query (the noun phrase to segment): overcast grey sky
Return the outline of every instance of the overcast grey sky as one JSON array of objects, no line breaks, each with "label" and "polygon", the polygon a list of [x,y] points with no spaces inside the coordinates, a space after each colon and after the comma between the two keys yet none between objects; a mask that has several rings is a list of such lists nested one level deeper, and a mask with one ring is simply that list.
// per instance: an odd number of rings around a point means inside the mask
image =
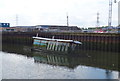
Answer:
[{"label": "overcast grey sky", "polygon": [[[104,26],[108,25],[108,16],[109,0],[0,0],[0,22],[6,22],[11,23],[11,26],[15,26],[16,24],[16,13],[18,16],[18,25],[24,26],[35,25],[66,25],[66,13],[68,13],[69,17],[69,24],[81,27],[92,27],[96,26],[97,14],[98,11],[100,14],[100,24],[101,26],[105,25]],[[115,3],[113,5],[113,10],[112,25],[114,25],[114,26],[118,25],[118,3]],[[120,1],[118,0],[117,0],[117,2]]]}]

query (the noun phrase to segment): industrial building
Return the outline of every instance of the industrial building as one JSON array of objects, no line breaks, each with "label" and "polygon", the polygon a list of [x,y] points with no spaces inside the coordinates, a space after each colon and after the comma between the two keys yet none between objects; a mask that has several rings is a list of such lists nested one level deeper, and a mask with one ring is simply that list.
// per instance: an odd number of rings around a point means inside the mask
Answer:
[{"label": "industrial building", "polygon": [[50,32],[81,32],[81,29],[76,26],[67,26],[53,25],[37,25],[36,28],[36,30]]},{"label": "industrial building", "polygon": [[36,26],[15,26],[17,32],[30,32],[34,31],[34,30]]},{"label": "industrial building", "polygon": [[0,32],[3,31],[15,31],[13,30],[15,29],[10,27],[10,23],[0,23]]},{"label": "industrial building", "polygon": [[54,25],[37,25],[35,26],[20,26],[8,27],[10,28],[6,27],[2,28],[2,31],[8,31],[21,32],[28,32],[36,31],[40,32],[38,31],[47,32],[81,32],[82,30],[76,26],[68,26]]},{"label": "industrial building", "polygon": [[0,27],[10,27],[10,23],[0,23]]},{"label": "industrial building", "polygon": [[16,28],[14,27],[1,27],[1,29],[0,27],[1,31],[6,32],[12,32],[16,31]]}]

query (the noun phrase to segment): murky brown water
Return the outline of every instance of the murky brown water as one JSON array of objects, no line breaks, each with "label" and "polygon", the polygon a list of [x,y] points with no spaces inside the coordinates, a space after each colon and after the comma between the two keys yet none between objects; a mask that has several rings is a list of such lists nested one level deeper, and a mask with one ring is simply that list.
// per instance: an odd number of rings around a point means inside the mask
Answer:
[{"label": "murky brown water", "polygon": [[[80,54],[79,56],[69,55],[60,55],[55,53],[45,52],[38,52],[34,51],[32,52],[28,49],[32,46],[16,45],[4,44],[3,49],[4,50],[0,52],[0,54],[2,57],[2,78],[5,79],[118,79],[118,73],[119,75],[118,68],[118,61],[117,57],[119,53],[111,52],[96,51],[84,50],[80,50]],[[0,59],[1,61],[1,57]]]}]

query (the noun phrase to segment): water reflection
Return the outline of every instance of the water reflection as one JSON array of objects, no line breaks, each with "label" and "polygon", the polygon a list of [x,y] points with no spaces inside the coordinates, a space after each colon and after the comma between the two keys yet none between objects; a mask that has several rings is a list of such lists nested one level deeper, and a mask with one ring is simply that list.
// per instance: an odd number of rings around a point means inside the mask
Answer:
[{"label": "water reflection", "polygon": [[36,61],[32,58],[33,57],[29,58],[26,56],[21,55],[17,55],[13,53],[9,53],[1,52],[0,54],[4,55],[3,56],[3,66],[1,67],[4,67],[2,73],[3,73],[2,78],[5,79],[117,79],[118,77],[118,73],[117,71],[113,71],[109,70],[111,72],[106,73],[106,70],[92,67],[81,65],[79,65],[73,69],[69,69],[68,67],[63,67],[63,66],[61,67],[57,65],[52,65],[44,63],[37,63],[33,62]]},{"label": "water reflection", "polygon": [[[119,72],[118,63],[118,52],[110,52],[90,50],[86,50],[78,49],[80,50],[76,52],[79,52],[78,55],[74,55],[74,53],[69,55],[70,54],[56,54],[59,52],[42,51],[42,50],[38,52],[39,51],[31,51],[31,47],[33,46],[28,46],[16,44],[3,44],[2,52],[3,54],[3,76],[5,78],[20,78],[27,79],[25,78],[40,79],[54,78],[59,79],[59,78],[68,79],[94,79],[109,79],[118,78],[118,70]],[[6,52],[8,53],[5,53]],[[16,75],[17,74],[19,75]],[[22,75],[23,74],[25,75]],[[55,74],[57,75],[54,75]],[[92,75],[93,74],[95,75]]]},{"label": "water reflection", "polygon": [[3,47],[3,51],[6,52],[19,54],[26,55],[28,57],[34,57],[34,62],[37,63],[43,63],[53,65],[64,66],[69,68],[73,68],[73,69],[79,65],[82,65],[96,67],[101,68],[109,70],[114,70],[118,71],[119,70],[118,65],[118,54],[120,53],[113,52],[109,52],[97,51],[83,50],[79,49],[79,53],[78,55],[74,55],[74,53],[69,55],[70,54],[65,55],[67,54],[57,54],[58,52],[42,51],[36,52],[38,51],[32,51],[29,49],[33,46],[16,45],[17,44],[4,44]]}]

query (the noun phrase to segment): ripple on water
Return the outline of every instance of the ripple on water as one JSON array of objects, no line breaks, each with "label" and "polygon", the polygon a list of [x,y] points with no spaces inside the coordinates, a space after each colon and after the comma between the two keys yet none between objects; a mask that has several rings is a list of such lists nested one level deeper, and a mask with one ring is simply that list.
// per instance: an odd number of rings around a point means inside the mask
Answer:
[{"label": "ripple on water", "polygon": [[0,52],[0,56],[1,54],[3,59],[2,65],[3,69],[2,68],[3,74],[3,79],[109,79],[113,78],[115,79],[119,77],[115,77],[118,75],[118,72],[113,71],[108,74],[106,74],[106,70],[97,68],[90,67],[86,66],[82,66],[80,65],[73,69],[71,69],[61,66],[55,66],[43,63],[36,63],[34,62],[34,58],[29,58],[26,56],[16,54]]}]

